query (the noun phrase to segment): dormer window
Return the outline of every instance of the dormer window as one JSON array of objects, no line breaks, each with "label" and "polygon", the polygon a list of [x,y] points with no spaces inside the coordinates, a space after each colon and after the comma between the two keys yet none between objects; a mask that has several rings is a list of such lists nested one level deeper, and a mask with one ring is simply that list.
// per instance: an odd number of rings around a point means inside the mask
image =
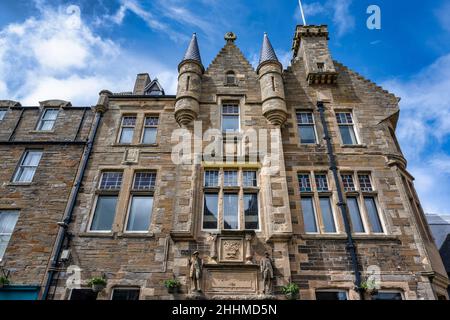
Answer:
[{"label": "dormer window", "polygon": [[229,86],[233,86],[237,85],[236,82],[236,76],[234,72],[232,71],[228,71],[226,74],[226,85]]}]

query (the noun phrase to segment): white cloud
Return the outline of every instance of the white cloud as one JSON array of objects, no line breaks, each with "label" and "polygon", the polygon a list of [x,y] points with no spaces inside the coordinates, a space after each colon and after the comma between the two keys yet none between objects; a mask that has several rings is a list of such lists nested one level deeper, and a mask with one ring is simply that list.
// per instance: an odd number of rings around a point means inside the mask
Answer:
[{"label": "white cloud", "polygon": [[312,17],[320,15],[326,16],[331,18],[333,23],[337,29],[337,36],[340,37],[354,29],[355,25],[355,20],[354,16],[350,12],[350,7],[353,0],[328,0],[324,3],[316,2],[308,3],[304,3],[303,6],[307,22],[308,22],[308,17]]},{"label": "white cloud", "polygon": [[147,56],[137,56],[126,51],[110,39],[105,39],[100,36],[82,20],[79,6],[59,7],[55,8],[47,5],[42,1],[37,1],[38,15],[29,18],[22,23],[11,24],[0,30],[0,94],[3,99],[12,99],[20,101],[25,105],[36,105],[39,101],[56,98],[70,100],[74,104],[90,105],[96,102],[99,90],[108,89],[112,91],[131,91],[136,74],[148,71],[154,76],[158,76],[167,93],[171,94],[175,93],[177,73],[175,69],[169,68]]},{"label": "white cloud", "polygon": [[409,169],[416,178],[415,184],[422,201],[423,206],[427,212],[450,213],[448,207],[448,200],[450,196],[450,150],[445,148],[450,136],[450,53],[439,58],[435,62],[416,74],[405,80],[392,79],[383,83],[384,87],[402,98],[400,105],[400,119],[397,131],[402,148],[409,162]]},{"label": "white cloud", "polygon": [[444,2],[444,3],[439,9],[435,10],[435,14],[437,18],[443,29],[450,32],[450,17],[448,13],[450,10],[450,3],[448,2]]}]

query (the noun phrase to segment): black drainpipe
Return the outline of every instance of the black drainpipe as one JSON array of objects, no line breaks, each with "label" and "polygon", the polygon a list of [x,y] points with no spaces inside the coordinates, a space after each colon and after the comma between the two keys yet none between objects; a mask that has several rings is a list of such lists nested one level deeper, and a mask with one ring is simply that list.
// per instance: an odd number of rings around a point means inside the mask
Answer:
[{"label": "black drainpipe", "polygon": [[88,139],[78,176],[71,193],[69,202],[63,222],[60,227],[56,241],[56,247],[50,266],[48,270],[48,274],[41,300],[47,300],[48,295],[58,264],[59,259],[63,246],[64,241],[68,235],[68,227],[71,222],[76,201],[86,169],[92,150],[97,131],[103,114],[102,112],[96,112],[93,129]]},{"label": "black drainpipe", "polygon": [[318,100],[317,105],[320,115],[320,117],[324,132],[324,140],[326,141],[329,160],[330,171],[332,171],[338,195],[338,205],[341,211],[341,215],[342,215],[346,233],[347,235],[347,243],[346,248],[350,255],[352,263],[353,270],[355,274],[355,284],[356,288],[360,295],[360,299],[364,301],[364,296],[361,290],[361,275],[359,269],[358,256],[357,258],[356,247],[352,235],[352,231],[348,215],[346,203],[345,203],[341,186],[335,157],[332,146],[331,137],[329,133],[328,126],[325,119],[325,108],[323,102],[319,101]]}]

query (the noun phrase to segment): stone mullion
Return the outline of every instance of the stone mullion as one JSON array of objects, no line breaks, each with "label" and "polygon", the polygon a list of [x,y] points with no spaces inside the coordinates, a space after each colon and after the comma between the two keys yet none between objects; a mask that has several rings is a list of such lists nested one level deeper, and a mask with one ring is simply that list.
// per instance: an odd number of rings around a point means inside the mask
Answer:
[{"label": "stone mullion", "polygon": [[116,216],[114,221],[113,232],[119,232],[119,233],[124,231],[124,227],[126,223],[125,219],[126,219],[128,212],[128,205],[131,199],[131,195],[130,192],[133,181],[133,172],[134,172],[133,168],[129,167],[124,169],[123,174],[123,179],[121,189],[119,193],[116,211]]}]

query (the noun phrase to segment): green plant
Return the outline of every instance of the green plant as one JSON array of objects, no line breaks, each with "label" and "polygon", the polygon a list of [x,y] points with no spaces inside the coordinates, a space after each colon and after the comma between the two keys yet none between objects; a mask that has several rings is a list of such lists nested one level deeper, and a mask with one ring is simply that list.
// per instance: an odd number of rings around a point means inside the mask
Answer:
[{"label": "green plant", "polygon": [[367,280],[362,282],[360,286],[360,290],[361,289],[365,291],[375,291],[376,289],[376,283],[375,279],[370,279],[372,280]]},{"label": "green plant", "polygon": [[88,283],[89,286],[97,285],[101,285],[106,286],[107,282],[107,280],[105,278],[101,277],[94,277],[90,279]]},{"label": "green plant", "polygon": [[297,296],[299,292],[299,288],[297,284],[293,283],[289,283],[288,285],[282,287],[282,293],[293,298],[297,297]]},{"label": "green plant", "polygon": [[1,276],[0,279],[0,285],[4,286],[5,285],[9,285],[10,283],[9,279],[7,277],[3,276]]},{"label": "green plant", "polygon": [[173,289],[178,288],[182,285],[181,284],[178,280],[174,279],[164,280],[164,286],[168,289]]}]

